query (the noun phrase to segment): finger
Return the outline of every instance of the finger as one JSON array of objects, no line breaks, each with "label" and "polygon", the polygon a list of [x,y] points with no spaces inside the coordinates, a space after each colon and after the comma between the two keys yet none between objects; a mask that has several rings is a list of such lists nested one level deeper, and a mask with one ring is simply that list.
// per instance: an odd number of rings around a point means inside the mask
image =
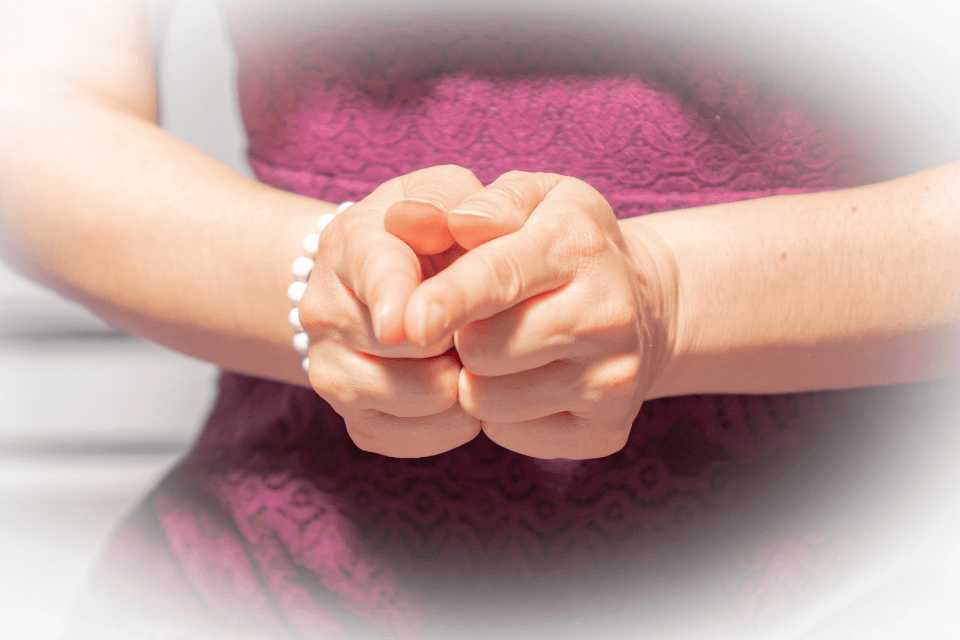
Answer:
[{"label": "finger", "polygon": [[591,277],[582,277],[557,290],[535,296],[491,317],[466,324],[454,334],[454,343],[465,368],[476,375],[499,376],[537,368],[554,361],[585,359],[599,353],[641,353],[639,315],[630,287],[619,288],[606,277],[602,283]]},{"label": "finger", "polygon": [[460,365],[453,355],[444,355],[427,359],[387,359],[348,351],[336,343],[325,342],[309,348],[310,363],[309,378],[312,387],[338,411],[376,411],[403,418],[419,417],[439,414],[457,403]]},{"label": "finger", "polygon": [[469,414],[483,421],[510,423],[540,418],[560,412],[582,411],[584,407],[577,397],[579,380],[582,368],[578,363],[567,361],[552,362],[540,368],[508,375],[492,377],[478,376],[463,368],[459,374],[458,396],[460,405]]},{"label": "finger", "polygon": [[383,222],[385,230],[405,242],[417,255],[431,255],[444,252],[456,243],[447,223],[448,212],[470,195],[480,190],[482,186],[478,179],[467,169],[452,165],[446,165],[422,170],[403,176],[400,180],[400,186],[403,196],[386,210]]},{"label": "finger", "polygon": [[435,343],[422,348],[407,341],[386,345],[379,341],[374,334],[370,313],[366,305],[362,303],[349,287],[334,276],[311,283],[304,292],[297,310],[297,319],[307,334],[309,344],[316,344],[325,341],[332,341],[348,350],[384,358],[426,358],[438,356],[453,348],[453,338]]},{"label": "finger", "polygon": [[[570,215],[570,211],[587,206],[598,206],[593,202],[576,202],[584,196],[554,188],[534,208],[523,227],[516,232],[490,241],[467,253],[443,271],[420,285],[409,298],[404,321],[406,334],[412,342],[423,345],[439,339],[468,323],[499,313],[524,300],[567,284],[575,277],[579,269],[589,266],[589,259],[603,252],[607,247],[606,238],[590,217],[579,215]],[[528,197],[524,207],[536,199]]]},{"label": "finger", "polygon": [[[330,247],[331,255],[339,256],[333,265],[333,272],[367,309],[374,335],[382,344],[397,345],[406,339],[403,324],[403,316],[408,298],[422,280],[421,263],[411,248],[403,241],[382,229],[375,210],[377,204],[362,202],[352,206],[353,215],[334,218],[327,228],[330,233],[321,235],[321,242]],[[338,251],[334,251],[338,242],[343,247]]]},{"label": "finger", "polygon": [[529,216],[550,189],[555,185],[560,178],[551,174],[533,174],[518,172],[510,172],[502,176],[489,186],[463,201],[452,210],[446,220],[451,234],[458,244],[469,251],[489,241],[521,229]]},{"label": "finger", "polygon": [[[541,459],[588,459],[604,457],[620,451],[626,443],[642,402],[642,396],[636,392],[632,379],[639,367],[639,358],[627,356],[613,359],[587,369],[572,387],[572,400],[566,400],[566,405],[574,409],[557,411],[561,384],[568,384],[569,373],[558,367],[553,381],[537,380],[545,387],[554,387],[558,392],[551,407],[548,399],[545,405],[543,416],[518,420],[508,419],[532,414],[523,410],[511,411],[508,403],[496,398],[507,398],[521,382],[514,376],[487,378],[473,378],[465,369],[460,374],[460,404],[470,415],[485,414],[493,419],[483,421],[483,430],[492,441],[515,452]],[[537,400],[534,395],[524,394],[514,400],[519,407]],[[498,413],[504,418],[497,420]]]},{"label": "finger", "polygon": [[480,421],[466,414],[457,403],[437,415],[401,419],[394,416],[377,412],[364,412],[356,416],[344,417],[348,433],[356,445],[362,450],[398,458],[417,458],[441,454],[473,440],[481,430]]},{"label": "finger", "polygon": [[[423,358],[437,356],[452,347],[452,339],[438,342],[425,349],[404,340],[402,329],[402,313],[409,293],[420,280],[421,270],[425,268],[428,274],[437,272],[430,261],[441,256],[423,258],[413,255],[404,243],[370,223],[372,207],[363,203],[353,205],[351,219],[331,222],[326,233],[322,236],[321,259],[338,253],[336,243],[344,242],[341,259],[332,265],[333,277],[321,278],[319,269],[315,270],[299,304],[299,320],[309,335],[311,343],[328,338],[331,332],[335,333],[340,343],[353,350],[388,358]],[[360,296],[381,310],[379,314],[372,313]],[[345,259],[349,255],[365,256],[369,261]],[[377,332],[375,318],[386,318]],[[340,225],[352,229],[355,233],[346,232]]]},{"label": "finger", "polygon": [[489,439],[502,447],[530,457],[550,460],[557,459],[582,460],[606,457],[620,451],[627,444],[633,419],[590,421],[569,413],[560,413],[547,417],[516,423],[482,423],[482,429]]},{"label": "finger", "polygon": [[641,370],[641,357],[636,354],[621,354],[588,365],[577,361],[557,361],[534,370],[496,377],[477,376],[464,369],[460,372],[458,390],[459,402],[466,412],[486,423],[520,423],[564,413],[583,418],[591,423],[612,421],[620,423],[635,416],[639,410],[643,397],[637,383]]}]

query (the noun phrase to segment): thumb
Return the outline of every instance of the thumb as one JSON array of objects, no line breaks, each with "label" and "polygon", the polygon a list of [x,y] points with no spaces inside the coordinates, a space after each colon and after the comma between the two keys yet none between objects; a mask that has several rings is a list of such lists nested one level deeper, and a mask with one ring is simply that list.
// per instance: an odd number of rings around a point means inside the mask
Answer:
[{"label": "thumb", "polygon": [[447,213],[469,196],[483,188],[481,183],[469,170],[453,165],[445,165],[425,169],[408,174],[400,178],[401,197],[386,210],[384,217],[384,229],[404,242],[418,255],[424,256],[442,253],[453,246],[456,242],[447,225]]},{"label": "thumb", "polygon": [[517,188],[518,184],[522,185],[523,181],[543,174],[527,174],[520,172],[508,172],[484,189],[456,206],[447,217],[447,223],[450,234],[463,249],[471,250],[494,239],[514,233],[522,228],[532,208],[536,203],[527,202],[529,189]]}]

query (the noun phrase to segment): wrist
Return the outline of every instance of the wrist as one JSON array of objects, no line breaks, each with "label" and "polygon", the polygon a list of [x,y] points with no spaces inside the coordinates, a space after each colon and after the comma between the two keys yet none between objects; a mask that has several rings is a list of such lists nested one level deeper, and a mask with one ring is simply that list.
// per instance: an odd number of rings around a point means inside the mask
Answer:
[{"label": "wrist", "polygon": [[347,201],[342,203],[332,211],[328,211],[322,214],[317,218],[313,227],[302,239],[299,246],[301,252],[290,264],[290,276],[293,280],[288,286],[286,291],[289,302],[293,305],[287,315],[288,322],[295,332],[291,341],[293,350],[302,356],[301,367],[304,374],[308,374],[310,369],[308,353],[309,347],[309,337],[301,322],[299,312],[299,304],[307,286],[307,282],[313,271],[318,255],[320,240],[320,235],[332,219],[355,202]]},{"label": "wrist", "polygon": [[648,380],[650,385],[645,395],[647,399],[683,394],[677,364],[685,350],[687,324],[683,315],[685,308],[682,297],[683,288],[677,261],[672,248],[658,230],[652,226],[644,224],[642,219],[636,218],[619,222],[632,257],[631,263],[635,271],[634,279],[639,291],[639,297],[647,306],[641,309],[644,316],[646,343],[643,348],[644,357],[648,362]]}]

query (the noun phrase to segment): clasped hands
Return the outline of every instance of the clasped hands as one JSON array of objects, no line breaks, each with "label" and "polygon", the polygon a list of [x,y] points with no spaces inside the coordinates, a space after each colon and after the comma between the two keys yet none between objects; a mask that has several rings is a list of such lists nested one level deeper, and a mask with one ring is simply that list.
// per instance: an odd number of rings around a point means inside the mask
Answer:
[{"label": "clasped hands", "polygon": [[585,182],[559,175],[509,172],[485,187],[468,170],[453,165],[422,170],[389,181],[335,218],[321,234],[319,256],[300,305],[301,321],[311,340],[309,380],[314,389],[344,418],[350,438],[362,449],[394,457],[420,457],[443,453],[473,439],[482,430],[500,446],[537,458],[587,459],[609,455],[623,448],[644,397],[672,355],[675,332],[677,278],[664,243],[640,227],[625,234],[605,199]]}]

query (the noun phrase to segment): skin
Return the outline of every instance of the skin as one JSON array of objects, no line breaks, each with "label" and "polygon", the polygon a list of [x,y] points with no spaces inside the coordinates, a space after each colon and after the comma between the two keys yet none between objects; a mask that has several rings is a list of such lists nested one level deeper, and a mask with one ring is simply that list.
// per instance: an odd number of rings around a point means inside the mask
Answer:
[{"label": "skin", "polygon": [[[427,345],[453,336],[464,367],[459,380],[460,405],[482,421],[483,430],[502,446],[538,457],[596,458],[619,449],[642,399],[696,393],[773,393],[898,384],[960,375],[960,162],[857,189],[765,199],[656,214],[617,223],[603,199],[585,183],[566,177],[510,172],[450,211],[450,234],[472,250],[436,276],[423,282],[410,296],[403,321],[409,340]],[[478,219],[487,236],[500,215],[509,229],[526,216],[522,229],[478,246],[468,235]],[[440,306],[435,320],[427,312],[434,303]],[[630,407],[622,416],[613,409]]]},{"label": "skin", "polygon": [[[412,341],[428,345],[452,335],[463,366],[457,385],[460,404],[468,414],[481,419],[484,433],[502,446],[537,458],[601,458],[623,447],[640,405],[670,353],[674,339],[675,286],[672,271],[661,268],[663,243],[628,242],[606,200],[584,182],[559,175],[510,172],[462,201],[448,215],[451,236],[471,250],[433,278],[426,280],[410,297],[404,315],[404,328]],[[438,305],[439,317],[430,317],[430,305]]]},{"label": "skin", "polygon": [[[342,414],[359,447],[400,458],[433,455],[467,442],[482,429],[504,446],[531,456],[581,458],[607,455],[623,445],[630,420],[644,399],[669,395],[721,392],[767,393],[917,381],[960,374],[957,352],[960,339],[960,169],[956,163],[871,187],[804,196],[787,196],[656,215],[617,223],[600,194],[571,177],[510,173],[485,188],[463,169],[442,166],[393,180],[336,218],[321,236],[321,256],[302,303],[303,322],[312,338],[309,378],[291,347],[285,293],[302,238],[333,205],[286,193],[239,176],[158,128],[155,81],[141,4],[121,1],[0,3],[0,236],[5,257],[20,270],[83,304],[124,330],[235,371],[313,387]],[[599,307],[599,312],[580,318],[576,310]]]}]

